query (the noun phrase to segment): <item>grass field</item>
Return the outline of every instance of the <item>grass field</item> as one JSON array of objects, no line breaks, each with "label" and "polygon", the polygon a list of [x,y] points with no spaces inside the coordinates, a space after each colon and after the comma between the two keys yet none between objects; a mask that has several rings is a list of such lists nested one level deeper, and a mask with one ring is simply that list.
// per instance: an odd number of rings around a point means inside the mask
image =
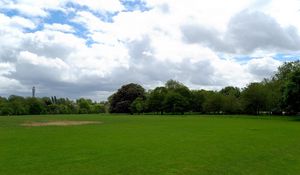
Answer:
[{"label": "grass field", "polygon": [[[232,175],[268,174],[273,175],[287,174],[296,175],[300,174],[300,121],[289,118],[248,117],[212,116],[142,116],[110,115],[61,115],[59,116],[34,116],[0,117],[0,175],[138,175],[204,175],[209,174],[221,175],[225,174]],[[59,121],[57,120],[71,120],[98,121],[102,122],[96,124],[72,126],[43,126],[33,127],[20,125],[29,122]]]}]

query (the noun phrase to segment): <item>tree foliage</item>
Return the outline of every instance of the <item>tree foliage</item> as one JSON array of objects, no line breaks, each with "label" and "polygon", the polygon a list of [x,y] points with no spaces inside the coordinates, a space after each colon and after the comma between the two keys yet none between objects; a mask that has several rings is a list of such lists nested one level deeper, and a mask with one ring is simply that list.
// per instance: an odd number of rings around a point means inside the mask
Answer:
[{"label": "tree foliage", "polygon": [[[119,93],[114,94],[111,98],[116,105],[117,109],[121,111],[137,113],[145,112],[164,113],[180,113],[191,112],[211,114],[255,114],[255,115],[263,113],[270,114],[282,114],[283,110],[285,112],[295,113],[299,112],[299,83],[299,61],[295,61],[284,64],[278,68],[278,72],[272,77],[269,79],[265,79],[261,82],[250,83],[245,88],[241,89],[237,87],[229,86],[225,87],[219,91],[195,90],[191,90],[183,84],[174,80],[167,81],[164,87],[158,87],[148,91],[148,95],[134,101],[123,98],[119,98]],[[131,110],[128,110],[128,106],[131,106]],[[123,87],[122,89],[126,91]]]},{"label": "tree foliage", "polygon": [[0,115],[24,115],[55,114],[76,114],[81,113],[79,114],[96,113],[106,113],[107,104],[102,102],[98,103],[91,100],[82,98],[76,101],[69,100],[68,98],[45,97],[39,98],[34,98],[30,97],[26,98],[19,96],[12,95],[7,98],[0,97]]},{"label": "tree foliage", "polygon": [[162,115],[164,111],[164,100],[167,93],[167,88],[163,87],[158,87],[149,92],[148,101],[147,99],[149,110],[150,108],[152,112],[160,112]]},{"label": "tree foliage", "polygon": [[123,86],[115,93],[109,98],[110,108],[110,112],[113,113],[131,113],[131,111],[130,107],[132,103],[135,99],[139,97],[141,98],[145,98],[145,89],[141,86],[137,84],[132,83]]},{"label": "tree foliage", "polygon": [[283,88],[283,102],[285,107],[287,111],[289,111],[293,113],[299,112],[300,108],[300,68],[299,68],[292,72],[288,75],[288,79]]},{"label": "tree foliage", "polygon": [[263,84],[259,83],[251,83],[245,88],[242,94],[242,97],[244,105],[244,111],[248,113],[255,114],[257,115],[258,114],[263,110],[266,108],[267,100],[267,92]]}]

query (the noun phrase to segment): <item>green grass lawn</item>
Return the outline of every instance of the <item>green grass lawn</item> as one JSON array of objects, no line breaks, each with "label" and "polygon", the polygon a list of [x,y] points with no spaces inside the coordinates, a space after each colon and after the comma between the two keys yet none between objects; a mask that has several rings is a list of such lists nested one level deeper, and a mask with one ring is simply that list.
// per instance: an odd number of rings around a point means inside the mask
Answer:
[{"label": "green grass lawn", "polygon": [[[28,116],[0,117],[0,175],[108,175],[203,175],[210,174],[221,175],[225,174],[232,175],[268,174],[272,175],[289,174],[296,175],[300,174],[300,121],[289,118],[250,117],[244,116],[235,117],[225,116],[137,116],[115,115],[58,115],[56,116]],[[23,122],[38,121],[51,121],[53,120],[78,120],[101,121],[103,124],[98,124],[75,126],[56,126],[28,127],[20,126]]]}]

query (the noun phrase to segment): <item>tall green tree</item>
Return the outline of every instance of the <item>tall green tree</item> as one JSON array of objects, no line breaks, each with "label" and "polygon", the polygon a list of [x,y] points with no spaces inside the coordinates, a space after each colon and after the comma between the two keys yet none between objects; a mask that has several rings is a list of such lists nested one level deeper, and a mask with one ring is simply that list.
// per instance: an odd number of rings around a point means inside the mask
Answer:
[{"label": "tall green tree", "polygon": [[0,97],[0,115],[11,115],[13,114],[13,110],[11,105],[9,105],[9,103],[7,99],[3,97]]},{"label": "tall green tree", "polygon": [[164,110],[164,101],[167,93],[167,89],[164,87],[158,87],[151,91],[150,92],[147,100],[148,104],[148,107],[150,111],[155,112],[163,114]]},{"label": "tall green tree", "polygon": [[194,112],[203,112],[203,104],[205,100],[205,90],[193,90],[192,92],[191,90],[190,105],[190,109]]},{"label": "tall green tree", "polygon": [[42,101],[42,100],[33,97],[32,99],[31,97],[26,99],[27,101],[28,107],[29,105],[29,114],[37,115],[40,114],[45,113],[46,110],[44,105]]},{"label": "tall green tree", "polygon": [[265,79],[262,83],[265,89],[266,93],[266,104],[265,106],[267,111],[272,114],[281,114],[282,108],[282,96],[283,98],[282,91],[282,87],[281,82],[273,78],[271,79]]},{"label": "tall green tree", "polygon": [[185,106],[184,112],[189,111],[190,111],[191,105],[190,107],[191,99],[191,93],[188,87],[181,83],[177,81],[173,80],[168,80],[165,85],[165,86],[167,90],[167,96],[171,97],[172,96],[176,97],[174,96],[180,97],[174,94],[178,94],[182,97],[179,98],[183,98],[182,101],[184,102],[183,106]]},{"label": "tall green tree", "polygon": [[166,112],[169,112],[174,114],[177,113],[184,114],[185,110],[186,112],[189,105],[189,103],[186,98],[181,95],[180,93],[173,91],[168,91],[168,93],[166,95],[164,102],[164,108]]},{"label": "tall green tree", "polygon": [[140,97],[136,98],[131,104],[130,109],[132,113],[136,113],[140,114],[144,112],[146,109],[146,103],[145,99],[144,99]]},{"label": "tall green tree", "polygon": [[262,111],[266,109],[267,99],[267,92],[263,84],[261,83],[251,83],[245,88],[242,94],[243,103],[244,107],[244,111],[251,114],[255,114],[257,115]]},{"label": "tall green tree", "polygon": [[24,97],[14,95],[10,95],[12,96],[9,96],[8,100],[9,106],[11,106],[13,116],[14,115],[21,115],[28,114],[29,112],[29,108]]},{"label": "tall green tree", "polygon": [[205,113],[220,113],[222,110],[222,95],[220,93],[213,91],[206,91],[204,95],[205,99],[204,103],[203,104],[203,109]]},{"label": "tall green tree", "polygon": [[237,114],[242,112],[242,107],[240,98],[241,94],[241,90],[237,87],[228,86],[220,90],[220,92],[219,92],[222,97],[221,110],[223,112],[227,114]]},{"label": "tall green tree", "polygon": [[95,103],[94,105],[93,103],[92,109],[92,113],[106,113],[106,109],[104,104],[99,103]]},{"label": "tall green tree", "polygon": [[226,96],[233,96],[237,98],[239,98],[241,94],[241,91],[238,87],[228,86],[220,90],[220,93]]},{"label": "tall green tree", "polygon": [[83,114],[90,113],[91,113],[92,105],[92,101],[89,99],[88,99],[81,98],[76,101],[76,102],[79,108],[79,113]]},{"label": "tall green tree", "polygon": [[131,113],[130,107],[132,102],[137,98],[140,97],[144,99],[145,97],[145,89],[141,86],[137,84],[132,83],[123,86],[115,93],[109,98],[110,106],[109,110],[110,110],[111,113]]},{"label": "tall green tree", "polygon": [[300,67],[300,60],[296,60],[298,61],[286,62],[281,66],[279,67],[277,72],[274,77],[274,79],[281,81],[281,83],[288,81],[289,78],[291,73],[297,71]]},{"label": "tall green tree", "polygon": [[295,113],[300,112],[300,67],[297,69],[296,69],[288,75],[288,77],[287,81],[284,86],[283,91],[283,101],[286,108],[286,109],[292,113]]}]

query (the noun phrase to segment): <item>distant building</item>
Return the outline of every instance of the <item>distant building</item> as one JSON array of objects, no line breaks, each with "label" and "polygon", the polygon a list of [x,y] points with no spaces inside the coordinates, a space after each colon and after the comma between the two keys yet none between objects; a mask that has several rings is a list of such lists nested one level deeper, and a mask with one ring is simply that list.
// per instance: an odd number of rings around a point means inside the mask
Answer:
[{"label": "distant building", "polygon": [[35,97],[35,86],[33,86],[32,91],[32,97]]}]

